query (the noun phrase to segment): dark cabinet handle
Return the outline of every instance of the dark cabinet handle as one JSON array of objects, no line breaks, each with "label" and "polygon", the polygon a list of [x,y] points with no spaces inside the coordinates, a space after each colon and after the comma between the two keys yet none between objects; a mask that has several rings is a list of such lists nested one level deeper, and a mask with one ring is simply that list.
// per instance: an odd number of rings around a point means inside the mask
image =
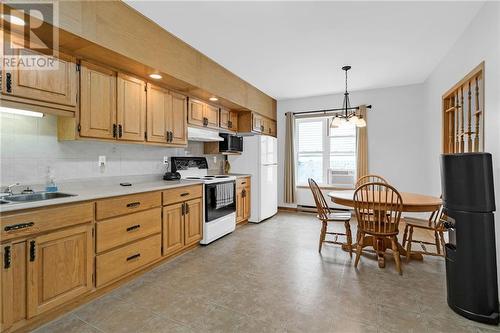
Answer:
[{"label": "dark cabinet handle", "polygon": [[121,138],[122,136],[122,126],[120,123],[118,126],[118,137]]},{"label": "dark cabinet handle", "polygon": [[170,142],[173,142],[173,132],[171,131],[169,131],[170,135]]},{"label": "dark cabinet handle", "polygon": [[12,80],[11,73],[6,73],[6,89],[7,93],[11,93],[12,91]]},{"label": "dark cabinet handle", "polygon": [[4,249],[4,269],[6,269],[10,268],[11,264],[11,246],[6,246]]},{"label": "dark cabinet handle", "polygon": [[9,225],[4,228],[4,231],[8,232],[11,231],[23,229],[31,227],[34,225],[34,222],[25,222],[27,223],[22,223],[13,225]]},{"label": "dark cabinet handle", "polygon": [[30,240],[29,257],[30,262],[31,262],[35,261],[36,257],[36,245],[34,240],[32,240],[31,242]]},{"label": "dark cabinet handle", "polygon": [[133,202],[126,205],[128,208],[135,208],[139,206],[140,206],[140,202]]},{"label": "dark cabinet handle", "polygon": [[242,182],[240,183],[242,184],[246,184],[246,181]]},{"label": "dark cabinet handle", "polygon": [[185,214],[189,214],[190,211],[189,204],[185,203]]},{"label": "dark cabinet handle", "polygon": [[260,127],[262,133],[264,130],[264,126],[262,125]]},{"label": "dark cabinet handle", "polygon": [[232,121],[228,121],[228,128],[232,128]]},{"label": "dark cabinet handle", "polygon": [[183,192],[185,193],[181,193],[180,196],[186,196],[190,194],[189,192]]},{"label": "dark cabinet handle", "polygon": [[182,203],[181,214],[184,216],[186,213],[186,203]]},{"label": "dark cabinet handle", "polygon": [[167,133],[167,142],[171,142],[171,133],[169,130]]},{"label": "dark cabinet handle", "polygon": [[139,253],[132,255],[126,258],[128,259],[125,260],[129,261],[140,257],[140,253]]},{"label": "dark cabinet handle", "polygon": [[112,129],[113,133],[113,138],[116,138],[117,136],[117,125],[115,124],[113,124],[113,131]]},{"label": "dark cabinet handle", "polygon": [[136,225],[135,225],[127,228],[126,231],[129,232],[139,229],[141,226],[140,224]]}]

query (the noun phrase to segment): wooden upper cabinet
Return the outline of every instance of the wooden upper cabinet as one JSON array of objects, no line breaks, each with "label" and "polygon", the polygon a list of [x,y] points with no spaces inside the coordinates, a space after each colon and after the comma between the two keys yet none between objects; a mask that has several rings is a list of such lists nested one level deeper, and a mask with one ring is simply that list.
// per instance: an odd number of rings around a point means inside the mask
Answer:
[{"label": "wooden upper cabinet", "polygon": [[172,106],[171,111],[172,112],[171,119],[171,125],[170,130],[172,134],[171,144],[186,145],[187,143],[187,100],[186,96],[172,92],[171,93]]},{"label": "wooden upper cabinet", "polygon": [[220,120],[220,127],[225,129],[229,129],[230,117],[230,111],[221,108],[220,111],[219,122]]},{"label": "wooden upper cabinet", "polygon": [[187,145],[187,109],[186,96],[169,91],[163,88],[148,84],[147,120],[147,142],[163,143],[171,145]]},{"label": "wooden upper cabinet", "polygon": [[208,104],[205,104],[204,114],[206,119],[207,127],[216,128],[220,127],[219,126],[219,108]]},{"label": "wooden upper cabinet", "polygon": [[238,112],[234,111],[233,111],[230,112],[229,123],[229,129],[234,131],[238,131]]},{"label": "wooden upper cabinet", "polygon": [[204,120],[205,117],[204,112],[204,105],[206,104],[198,100],[193,99],[189,99],[188,119],[188,123],[194,125],[200,126],[204,126],[205,121]]},{"label": "wooden upper cabinet", "polygon": [[185,224],[184,228],[185,236],[185,245],[188,246],[197,242],[202,239],[202,214],[203,210],[202,205],[202,199],[198,198],[185,202],[186,207],[185,210]]},{"label": "wooden upper cabinet", "polygon": [[26,246],[26,241],[3,243],[0,248],[0,259],[1,263],[0,284],[0,331],[6,330],[15,324],[27,318],[26,305],[27,296],[26,289],[26,266],[27,257]]},{"label": "wooden upper cabinet", "polygon": [[144,81],[124,74],[119,73],[117,80],[117,123],[118,129],[117,136],[119,140],[136,141],[145,141],[146,119],[146,85]]},{"label": "wooden upper cabinet", "polygon": [[147,83],[147,141],[150,142],[163,143],[167,143],[167,127],[170,122],[171,107],[172,105],[171,100],[171,96],[167,90],[157,86]]},{"label": "wooden upper cabinet", "polygon": [[213,128],[219,128],[219,108],[208,104],[198,100],[189,98],[188,119],[188,123],[192,125],[208,127]]},{"label": "wooden upper cabinet", "polygon": [[92,224],[86,224],[39,236],[28,240],[28,283],[27,287],[28,293],[28,318],[31,318],[71,300],[93,289],[92,277],[93,273],[93,249]]},{"label": "wooden upper cabinet", "polygon": [[78,86],[77,69],[75,58],[63,54],[59,54],[59,58],[50,57],[32,50],[19,48],[14,50],[14,56],[20,57],[31,56],[42,57],[46,59],[48,63],[54,63],[52,69],[46,68],[39,69],[33,68],[26,68],[23,62],[19,62],[19,66],[12,69],[3,69],[2,77],[5,79],[2,85],[2,92],[8,100],[14,97],[14,101],[23,102],[30,105],[36,105],[72,111],[77,110],[77,102]]},{"label": "wooden upper cabinet", "polygon": [[85,137],[108,139],[114,139],[116,120],[116,113],[117,109],[116,102],[116,90],[117,78],[115,72],[93,64],[81,62],[80,84],[81,88],[80,119],[80,136]]},{"label": "wooden upper cabinet", "polygon": [[261,133],[264,131],[264,127],[263,120],[264,118],[257,114],[253,113],[252,114],[252,131],[259,132],[257,133]]}]

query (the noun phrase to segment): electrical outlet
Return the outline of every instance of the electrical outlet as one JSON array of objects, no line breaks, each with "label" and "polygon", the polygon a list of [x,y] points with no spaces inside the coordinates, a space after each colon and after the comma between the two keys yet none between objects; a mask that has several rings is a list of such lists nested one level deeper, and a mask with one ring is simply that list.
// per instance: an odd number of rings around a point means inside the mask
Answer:
[{"label": "electrical outlet", "polygon": [[163,166],[164,164],[167,168],[169,164],[168,156],[164,156],[163,159]]},{"label": "electrical outlet", "polygon": [[104,167],[106,164],[106,156],[102,155],[98,157],[98,166],[100,167]]}]

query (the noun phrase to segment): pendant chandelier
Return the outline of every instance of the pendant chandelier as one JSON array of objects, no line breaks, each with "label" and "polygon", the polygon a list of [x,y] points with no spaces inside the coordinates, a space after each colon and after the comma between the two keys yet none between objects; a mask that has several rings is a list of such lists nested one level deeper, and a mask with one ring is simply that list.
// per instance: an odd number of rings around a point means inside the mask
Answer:
[{"label": "pendant chandelier", "polygon": [[351,68],[351,66],[345,66],[341,69],[345,71],[345,90],[342,108],[338,110],[340,111],[331,119],[330,128],[337,128],[349,123],[354,125],[358,127],[366,127],[366,122],[363,118],[361,114],[358,113],[359,107],[353,109],[350,105],[350,102],[348,88],[348,81],[347,76],[348,72]]}]

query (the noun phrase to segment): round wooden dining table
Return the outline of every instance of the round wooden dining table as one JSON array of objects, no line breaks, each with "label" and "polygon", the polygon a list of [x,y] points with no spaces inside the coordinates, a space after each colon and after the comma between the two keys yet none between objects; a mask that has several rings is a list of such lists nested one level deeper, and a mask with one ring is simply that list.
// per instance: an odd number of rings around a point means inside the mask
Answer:
[{"label": "round wooden dining table", "polygon": [[[441,199],[437,197],[406,192],[399,192],[402,198],[403,204],[402,212],[433,212],[437,210],[442,203]],[[354,207],[354,190],[339,190],[330,192],[326,195],[335,203],[343,206]],[[366,236],[363,247],[369,246],[374,247],[376,240],[370,236]],[[391,248],[390,239],[384,239],[384,242],[375,244],[380,248],[382,247],[384,253],[386,248]],[[378,256],[378,263],[381,268],[385,267],[385,260],[383,254]],[[423,260],[422,254],[418,253],[411,253],[411,259]],[[398,243],[398,248],[400,255],[404,256],[408,255],[405,249]]]}]

